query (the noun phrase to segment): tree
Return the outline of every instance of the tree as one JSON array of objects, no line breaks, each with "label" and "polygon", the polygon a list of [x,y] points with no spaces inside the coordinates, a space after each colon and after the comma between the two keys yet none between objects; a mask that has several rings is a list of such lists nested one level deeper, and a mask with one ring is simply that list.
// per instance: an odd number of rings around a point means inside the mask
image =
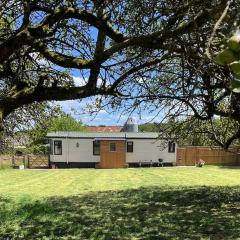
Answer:
[{"label": "tree", "polygon": [[[231,84],[234,77],[228,65],[219,66],[215,61],[214,55],[226,47],[226,42],[235,32],[239,25],[239,0],[191,1],[183,2],[179,0],[175,1],[140,0],[122,1],[75,0],[55,1],[15,0],[1,3],[0,21],[3,26],[0,33],[0,76],[2,80],[0,106],[0,120],[23,105],[30,104],[36,101],[78,99],[98,95],[96,103],[98,109],[109,104],[114,108],[124,103],[127,110],[141,109],[146,102],[145,109],[159,113],[163,108],[170,110],[168,115],[187,119],[194,115],[197,119],[209,121],[217,115],[225,118],[229,118],[238,125],[240,111],[239,93],[233,92]],[[233,140],[240,137],[240,127],[232,136],[220,145],[227,148]],[[71,77],[76,71],[83,80],[81,86],[76,85]]]},{"label": "tree", "polygon": [[[205,74],[208,80],[208,62],[199,55],[199,51],[204,49],[202,43],[206,44],[207,38],[212,30],[213,25],[219,17],[219,13],[223,12],[228,2],[227,0],[201,1],[188,1],[184,3],[180,0],[169,1],[145,0],[118,1],[82,0],[52,0],[48,1],[24,0],[14,0],[0,2],[0,20],[2,27],[0,33],[0,72],[1,86],[0,109],[0,124],[13,111],[24,105],[50,100],[58,100],[79,99],[95,95],[114,96],[111,100],[113,106],[121,101],[114,97],[127,95],[133,91],[126,82],[135,83],[135,74],[142,77],[145,70],[152,70],[153,75],[158,75],[157,79],[162,78],[159,70],[168,63],[173,66],[178,65],[185,70],[182,60],[187,61],[194,60],[191,67],[197,72],[195,64],[203,64],[201,74]],[[71,77],[74,69],[85,82],[82,86],[76,86]],[[232,1],[233,10],[231,13],[233,17],[237,16],[239,1]],[[170,81],[172,74],[168,66],[164,71]],[[225,69],[216,68],[224,74],[228,80],[229,72]],[[187,78],[194,78],[185,71],[180,72]],[[155,83],[150,81],[151,87],[155,87]],[[229,24],[231,25],[233,21],[230,17]]]},{"label": "tree", "polygon": [[156,122],[152,123],[146,123],[139,125],[138,129],[139,129],[140,132],[158,132],[159,130],[159,124]]},{"label": "tree", "polygon": [[[178,120],[176,121],[172,119],[166,122],[153,123],[149,123],[143,124],[139,126],[139,130],[143,132],[145,131],[150,132],[158,132],[160,137],[164,139],[175,139],[179,146],[213,146],[220,145],[228,140],[236,131],[238,127],[235,121],[231,121],[231,119],[227,118],[213,118],[208,121],[204,121],[191,117],[192,118]],[[231,143],[234,144],[239,145],[239,140],[237,141]]]},{"label": "tree", "polygon": [[57,117],[62,115],[63,113],[60,106],[56,104],[44,102],[40,103],[35,103],[31,105],[24,106],[18,109],[12,113],[8,115],[8,116],[4,121],[4,131],[5,135],[9,136],[13,136],[17,132],[25,132],[33,128],[38,125],[44,125],[46,121],[50,120],[49,119]]},{"label": "tree", "polygon": [[[197,27],[194,32],[188,31],[181,35],[172,37],[170,45],[173,47],[168,52],[164,52],[158,65],[142,69],[132,73],[132,68],[129,73],[132,74],[119,84],[118,88],[125,92],[129,89],[128,93],[119,100],[113,99],[112,103],[118,106],[118,102],[125,100],[125,112],[136,110],[140,113],[143,111],[157,115],[164,115],[164,121],[167,122],[174,119],[176,123],[188,120],[188,124],[195,122],[194,128],[198,129],[200,120],[206,123],[201,123],[206,129],[201,128],[201,131],[210,137],[219,145],[227,149],[235,140],[240,138],[240,95],[238,91],[233,91],[233,83],[236,84],[236,79],[232,67],[239,58],[239,52],[232,53],[228,51],[227,57],[231,59],[225,63],[220,65],[216,58],[219,58],[219,52],[228,50],[230,41],[238,28],[240,22],[236,7],[240,3],[236,1],[228,1],[225,6],[224,10],[220,11],[216,21],[206,21],[201,27]],[[222,138],[219,138],[218,128],[214,125],[218,124],[219,117],[221,120],[221,124],[226,125],[227,131]],[[240,45],[239,41],[235,41],[238,48]],[[235,69],[235,72],[239,70],[239,62],[237,62],[238,69]],[[179,27],[185,25],[183,22]]]},{"label": "tree", "polygon": [[20,139],[23,136],[28,138],[28,144],[26,145],[26,149],[22,149],[19,151],[26,153],[42,154],[46,154],[49,150],[47,145],[46,144],[46,136],[48,132],[55,131],[85,131],[86,127],[83,125],[81,121],[77,121],[71,116],[59,110],[57,114],[53,114],[52,116],[48,115],[49,116],[45,118],[43,117],[42,116],[41,121],[35,122],[35,125],[31,127],[25,129],[25,132],[18,132],[14,135],[15,137],[19,135]]},{"label": "tree", "polygon": [[86,129],[87,128],[83,125],[82,121],[77,121],[71,116],[66,114],[60,117],[56,118],[55,118],[49,121],[50,126],[49,126],[48,130],[51,131],[85,131]]},{"label": "tree", "polygon": [[29,130],[30,137],[32,141],[31,145],[34,144],[42,144],[44,143],[44,139],[46,136],[48,132],[57,131],[86,131],[86,128],[81,121],[76,120],[71,116],[63,112],[61,114],[57,116],[53,116],[38,124],[30,131]]},{"label": "tree", "polygon": [[12,151],[13,144],[14,140],[19,139],[21,142],[24,138],[28,143],[29,136],[28,132],[36,126],[42,125],[50,118],[57,117],[62,113],[61,109],[58,105],[51,103],[44,102],[40,103],[35,103],[31,105],[21,107],[12,113],[8,115],[8,117],[3,121],[4,126],[4,130],[1,134],[0,141],[0,152]]}]

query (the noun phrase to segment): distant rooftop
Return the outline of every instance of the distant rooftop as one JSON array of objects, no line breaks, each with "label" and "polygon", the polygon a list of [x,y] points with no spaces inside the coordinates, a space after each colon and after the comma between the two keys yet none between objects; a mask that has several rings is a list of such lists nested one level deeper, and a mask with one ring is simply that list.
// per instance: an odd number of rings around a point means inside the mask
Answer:
[{"label": "distant rooftop", "polygon": [[88,126],[87,129],[88,132],[120,132],[122,128],[122,126]]},{"label": "distant rooftop", "polygon": [[60,132],[51,132],[47,134],[47,137],[52,138],[93,138],[91,139],[98,138],[129,138],[148,139],[155,139],[159,137],[159,133],[149,132],[105,132],[62,132],[58,131]]}]

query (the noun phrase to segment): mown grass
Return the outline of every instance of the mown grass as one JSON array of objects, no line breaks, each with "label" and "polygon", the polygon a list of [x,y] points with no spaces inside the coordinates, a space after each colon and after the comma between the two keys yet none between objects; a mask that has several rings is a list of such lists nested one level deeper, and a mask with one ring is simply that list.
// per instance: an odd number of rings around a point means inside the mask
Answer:
[{"label": "mown grass", "polygon": [[22,170],[0,170],[0,239],[98,239],[102,240],[119,239],[240,239],[240,168],[205,167],[201,168],[188,168],[134,169],[104,170]]}]

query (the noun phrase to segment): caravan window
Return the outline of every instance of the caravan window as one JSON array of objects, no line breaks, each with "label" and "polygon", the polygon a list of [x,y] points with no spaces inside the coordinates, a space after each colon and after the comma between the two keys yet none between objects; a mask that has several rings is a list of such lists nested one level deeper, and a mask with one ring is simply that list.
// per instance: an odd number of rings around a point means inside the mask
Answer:
[{"label": "caravan window", "polygon": [[116,143],[110,143],[109,146],[109,151],[112,152],[116,152]]},{"label": "caravan window", "polygon": [[100,141],[93,141],[93,155],[100,155]]},{"label": "caravan window", "polygon": [[127,152],[133,152],[133,143],[134,142],[131,141],[127,142]]},{"label": "caravan window", "polygon": [[169,142],[168,145],[168,152],[171,153],[175,153],[175,143],[173,142]]},{"label": "caravan window", "polygon": [[58,140],[56,141],[54,141],[54,155],[62,155],[62,141]]}]

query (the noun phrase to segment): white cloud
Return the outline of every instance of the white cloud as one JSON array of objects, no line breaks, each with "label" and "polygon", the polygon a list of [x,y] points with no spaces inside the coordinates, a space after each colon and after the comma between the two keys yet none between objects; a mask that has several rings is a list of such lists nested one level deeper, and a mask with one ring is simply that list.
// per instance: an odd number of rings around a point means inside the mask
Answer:
[{"label": "white cloud", "polygon": [[[73,79],[75,86],[83,86],[87,83],[87,79],[81,78],[83,77],[73,76]],[[100,87],[102,85],[103,81],[100,77],[97,81],[97,86]]]},{"label": "white cloud", "polygon": [[103,83],[103,81],[100,77],[97,81],[97,87],[100,87]]},{"label": "white cloud", "polygon": [[73,79],[75,86],[84,86],[86,83],[86,81],[81,77],[73,76]]},{"label": "white cloud", "polygon": [[107,112],[107,111],[102,109],[102,110],[99,111],[100,114],[106,114]]},{"label": "white cloud", "polygon": [[30,53],[30,55],[38,64],[43,66],[50,67],[50,65],[48,61],[44,58],[40,57],[40,54],[36,53]]}]

